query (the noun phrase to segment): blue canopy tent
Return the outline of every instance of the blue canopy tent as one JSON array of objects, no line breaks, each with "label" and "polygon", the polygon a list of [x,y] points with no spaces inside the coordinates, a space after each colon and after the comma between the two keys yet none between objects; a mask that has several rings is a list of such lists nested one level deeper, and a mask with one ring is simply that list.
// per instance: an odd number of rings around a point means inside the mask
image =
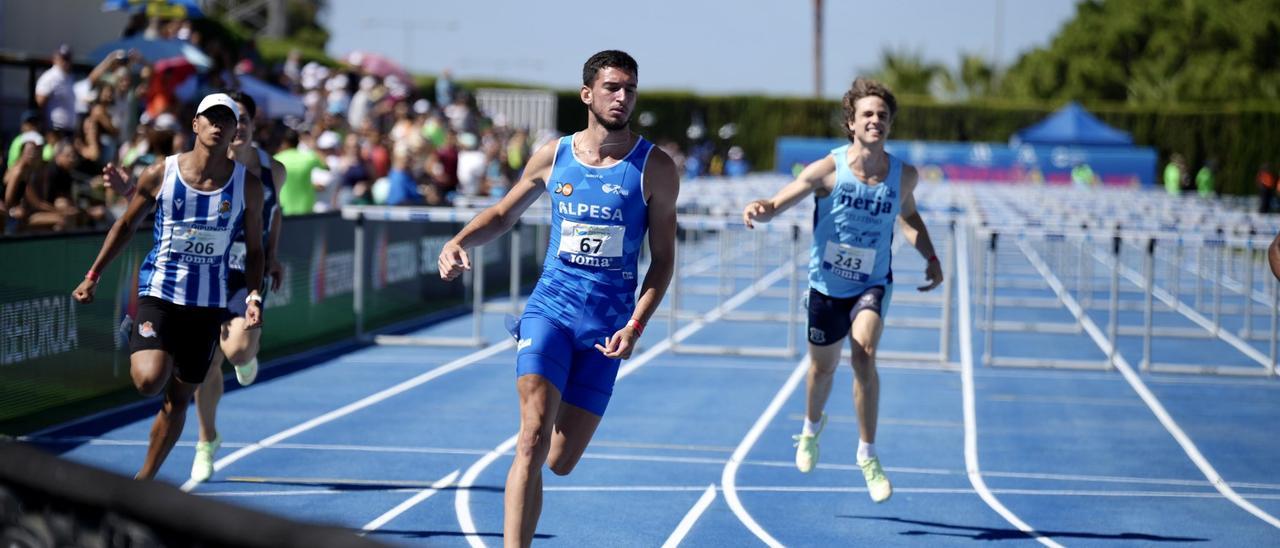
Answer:
[{"label": "blue canopy tent", "polygon": [[1130,147],[1134,145],[1132,137],[1127,133],[1109,126],[1095,117],[1076,102],[1071,102],[1040,122],[1016,132],[1010,139],[1011,146],[1018,146],[1024,144],[1050,146],[1121,146]]}]

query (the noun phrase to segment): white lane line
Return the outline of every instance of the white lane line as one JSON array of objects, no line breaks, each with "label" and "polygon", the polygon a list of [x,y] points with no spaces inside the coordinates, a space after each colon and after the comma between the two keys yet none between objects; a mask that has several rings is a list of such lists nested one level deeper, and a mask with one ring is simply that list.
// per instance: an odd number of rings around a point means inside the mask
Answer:
[{"label": "white lane line", "polygon": [[[490,357],[513,347],[515,342],[505,337],[503,341],[443,365],[410,379],[273,435],[242,448],[216,461],[214,465],[215,471],[220,470],[239,460],[264,448],[269,447],[296,435],[333,421],[407,391],[454,371]],[[189,480],[180,487],[184,491],[191,491],[200,483]]]},{"label": "white lane line", "polygon": [[[690,323],[639,356],[634,358],[621,368],[617,377],[619,381],[669,349],[673,343],[681,341],[691,336],[708,324],[718,320],[726,313],[734,309],[783,278],[795,266],[791,261],[774,270],[747,288],[709,312],[701,318]],[[517,441],[517,435],[513,435],[492,450],[467,469],[459,483],[455,498],[455,509],[461,530],[470,546],[477,548],[483,547],[484,543],[478,533],[470,508],[470,488],[481,473],[491,464],[514,447]]]},{"label": "white lane line", "polygon": [[711,484],[706,489],[702,495],[679,523],[675,529],[662,545],[662,548],[675,548],[680,544],[690,531],[703,512],[712,504],[716,497],[716,488],[715,484]]},{"label": "white lane line", "polygon": [[964,452],[967,478],[982,500],[1008,522],[1046,546],[1062,548],[1061,545],[1037,531],[1002,504],[985,484],[979,462],[975,394],[973,375],[974,370],[972,340],[973,336],[971,323],[972,309],[969,275],[969,239],[967,230],[961,230],[957,243],[956,283],[959,289],[959,334],[964,424]]},{"label": "white lane line", "polygon": [[[1079,475],[1047,473],[1007,472],[984,470],[982,474],[987,477],[1000,477],[1086,483],[1126,483],[1155,485],[1210,486],[1205,479],[1145,478],[1120,476]],[[343,445],[337,444],[300,444],[280,443],[264,449],[279,450],[319,450],[403,454],[433,454],[483,456],[490,450],[451,448]],[[729,462],[726,458],[649,455],[629,455],[587,452],[582,459],[637,461],[722,466]],[[383,485],[401,485],[410,490],[429,485],[429,483],[397,480],[357,480],[337,478],[269,478],[232,476],[225,481],[269,482],[273,480],[296,483],[365,483]],[[86,437],[44,438],[26,440],[34,443],[83,442],[92,445],[117,446],[147,446],[147,440],[104,440]],[[593,442],[592,445],[683,450],[693,450],[732,453],[732,447],[666,445],[662,444],[632,444],[613,442]],[[965,474],[959,470],[928,468],[890,467],[885,471],[903,474],[950,475]],[[744,460],[742,466],[789,468],[795,465],[790,461]],[[1280,483],[1232,482],[1233,487],[1266,490],[1280,490]],[[818,470],[853,471],[861,470],[854,464],[821,463],[817,465]],[[243,447],[249,444],[227,442],[223,447]],[[181,442],[185,446],[194,446],[194,442]],[[739,487],[739,491],[751,489]]]},{"label": "white lane line", "polygon": [[427,488],[420,491],[412,497],[406,500],[399,505],[364,525],[362,531],[367,532],[376,530],[415,505],[426,500],[443,489],[453,484],[459,475],[459,470],[456,469]]},{"label": "white lane line", "polygon": [[796,389],[808,370],[809,356],[807,355],[800,360],[787,380],[739,444],[722,471],[721,483],[726,501],[735,515],[753,534],[768,546],[779,548],[783,546],[752,518],[739,499],[736,486],[736,473],[753,445],[757,442],[764,430],[777,414],[785,402]]},{"label": "white lane line", "polygon": [[[1172,498],[1195,499],[1221,499],[1221,494],[1216,491],[1132,491],[1033,489],[1008,489],[993,489],[997,495],[1026,496],[1120,498]],[[664,494],[703,492],[705,497],[710,488],[699,486],[661,485],[602,485],[598,486],[567,486],[545,487],[545,492]],[[203,497],[244,498],[286,496],[340,496],[353,494],[350,490],[328,488],[268,491],[224,491],[195,493]],[[737,488],[740,492],[822,494],[864,494],[868,491],[865,487],[841,486],[750,486]],[[895,487],[895,493],[954,495],[972,496],[975,492],[969,488],[935,487]],[[378,491],[386,493],[407,493],[419,491],[414,488],[395,488]],[[1280,494],[1256,495],[1258,499],[1273,501],[1280,500]]]},{"label": "white lane line", "polygon": [[[29,434],[33,438],[46,436],[52,433],[79,425],[92,422],[118,413],[122,413],[143,406],[155,406],[156,400],[150,397],[121,406],[111,408],[66,422],[48,427]],[[260,370],[265,371],[279,364],[305,360],[310,356],[321,355],[352,344],[348,339],[340,341],[264,363],[260,365]],[[233,373],[227,373],[223,378],[229,377]]]},{"label": "white lane line", "polygon": [[[1121,354],[1115,352],[1115,366],[1205,477],[1224,497],[1251,514],[1276,528],[1280,528],[1280,520],[1259,508],[1241,496],[1228,484],[1208,461],[1189,437],[1180,427]],[[1041,273],[1064,304],[1081,322],[1085,330],[1104,353],[1111,354],[1113,349],[1107,338],[1087,314],[1083,312],[1074,298],[1070,295],[1036,252],[1020,240],[1018,244],[1024,254]]]}]

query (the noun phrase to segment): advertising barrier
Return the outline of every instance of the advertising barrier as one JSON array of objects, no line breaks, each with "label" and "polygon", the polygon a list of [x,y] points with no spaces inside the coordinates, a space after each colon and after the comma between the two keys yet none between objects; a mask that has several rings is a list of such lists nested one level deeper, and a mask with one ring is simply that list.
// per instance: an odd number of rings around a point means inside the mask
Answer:
[{"label": "advertising barrier", "polygon": [[[133,389],[129,374],[128,333],[137,305],[137,269],[153,243],[150,229],[140,227],[127,248],[102,274],[93,304],[77,304],[70,296],[97,254],[106,235],[102,232],[0,240],[0,251],[5,267],[0,272],[0,433],[13,434],[17,423],[30,423],[45,412],[113,394],[127,394]],[[286,218],[278,254],[284,273],[280,290],[267,293],[260,359],[265,360],[353,337],[356,328],[353,308],[355,273],[353,224],[334,213]],[[462,227],[457,223],[399,222],[369,222],[366,227],[365,329],[375,329],[463,304],[471,290],[467,281],[443,282],[437,274],[437,257],[443,244]],[[509,236],[505,236],[489,245],[493,251],[485,254],[487,294],[506,293],[510,269]],[[529,286],[541,269],[534,259],[541,256],[534,226],[522,226],[521,279]]]}]

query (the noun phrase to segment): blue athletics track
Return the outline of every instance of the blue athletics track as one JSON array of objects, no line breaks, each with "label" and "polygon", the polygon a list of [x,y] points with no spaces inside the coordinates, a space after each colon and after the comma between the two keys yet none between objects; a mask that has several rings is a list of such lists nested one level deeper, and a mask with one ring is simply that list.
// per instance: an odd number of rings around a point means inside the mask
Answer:
[{"label": "blue athletics track", "polygon": [[[818,467],[806,475],[795,470],[792,435],[799,433],[804,405],[805,342],[799,300],[809,235],[802,230],[793,248],[789,221],[804,229],[805,210],[750,234],[736,225],[737,203],[685,233],[675,286],[623,368],[605,418],[579,466],[566,478],[545,472],[545,502],[535,544],[563,546],[1139,545],[1280,546],[1280,382],[1275,377],[1275,283],[1261,258],[1261,245],[1230,224],[1225,231],[1115,222],[1133,212],[1097,206],[1127,198],[1055,191],[933,185],[921,188],[920,202],[947,273],[947,287],[920,294],[925,261],[898,235],[893,265],[897,284],[879,355],[881,394],[877,450],[896,491],[886,504],[872,503],[855,462],[858,426],[852,403],[852,372],[846,361],[836,375]],[[224,441],[210,482],[187,483],[196,434],[194,417],[158,477],[193,493],[299,520],[340,525],[393,545],[501,545],[503,487],[518,424],[513,340],[506,334],[502,312],[488,312],[479,323],[484,346],[438,347],[357,344],[267,364],[257,384],[241,389],[231,378],[217,418]],[[143,458],[156,399],[36,432],[25,439],[73,460],[131,476]],[[474,321],[469,315],[433,323],[409,336],[468,336]],[[1182,214],[1189,206],[1144,194],[1150,218]],[[1236,223],[1252,222],[1226,206],[1196,203],[1195,207]]]}]

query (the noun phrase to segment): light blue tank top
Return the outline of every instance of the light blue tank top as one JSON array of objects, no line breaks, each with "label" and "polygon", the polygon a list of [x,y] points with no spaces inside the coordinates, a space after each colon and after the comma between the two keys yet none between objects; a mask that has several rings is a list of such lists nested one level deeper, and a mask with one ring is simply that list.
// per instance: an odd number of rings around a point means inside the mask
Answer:
[{"label": "light blue tank top", "polygon": [[831,151],[836,167],[836,182],[831,193],[825,197],[815,197],[816,202],[810,264],[810,287],[827,296],[839,298],[855,297],[872,286],[887,286],[892,283],[891,250],[895,224],[900,208],[902,162],[889,154],[890,167],[886,180],[871,186],[857,178],[848,166],[847,152],[849,144]]}]

